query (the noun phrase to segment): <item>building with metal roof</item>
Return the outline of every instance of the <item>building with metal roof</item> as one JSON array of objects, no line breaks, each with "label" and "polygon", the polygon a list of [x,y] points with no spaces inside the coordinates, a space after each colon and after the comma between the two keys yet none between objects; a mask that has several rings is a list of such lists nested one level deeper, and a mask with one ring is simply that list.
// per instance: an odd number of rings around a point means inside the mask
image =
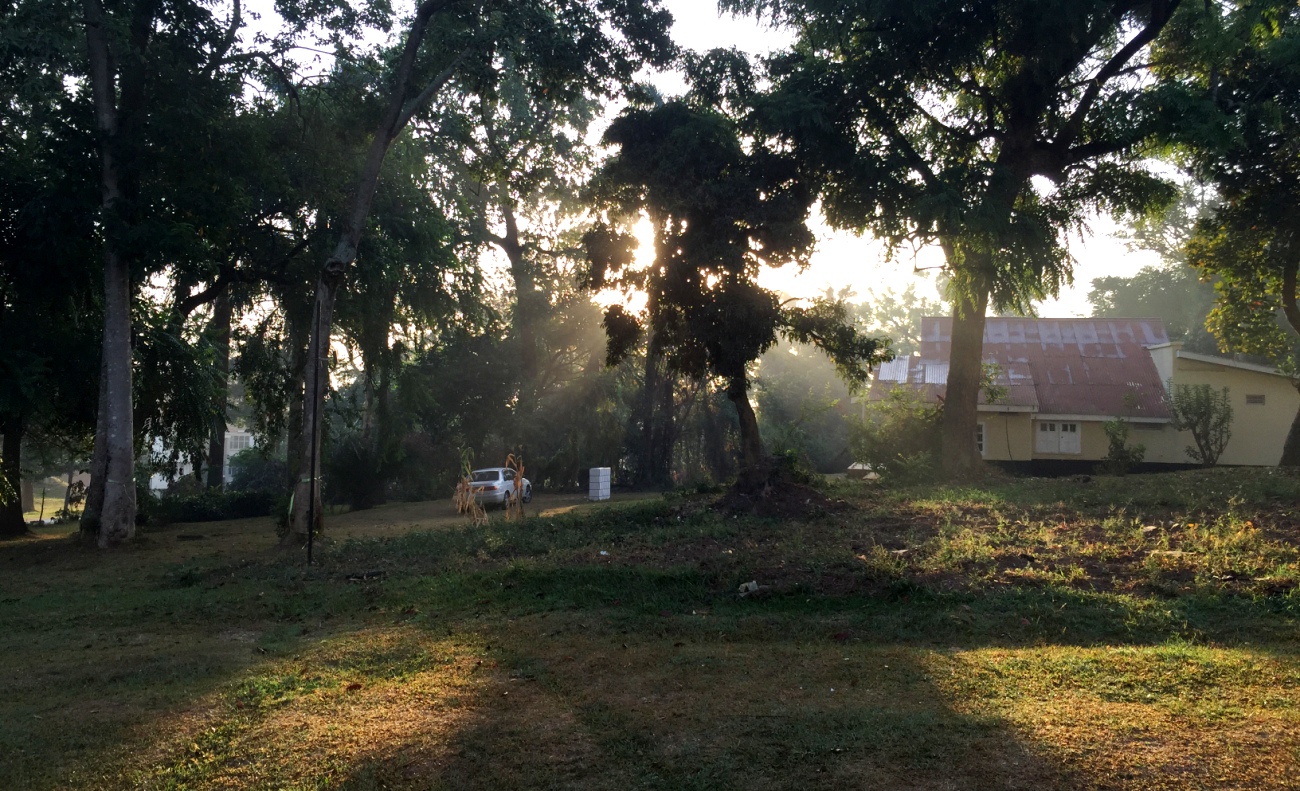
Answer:
[{"label": "building with metal roof", "polygon": [[[1109,445],[1101,425],[1115,418],[1131,423],[1130,442],[1144,444],[1148,463],[1186,464],[1190,434],[1173,430],[1167,399],[1168,387],[1180,384],[1209,384],[1215,388],[1228,387],[1234,410],[1233,437],[1220,463],[1250,465],[1276,465],[1289,427],[1300,406],[1300,396],[1290,378],[1271,368],[1182,351],[1179,343],[1170,341],[1161,319],[991,318],[986,319],[983,353],[993,375],[991,391],[979,395],[979,425],[974,441],[986,459],[1004,461],[1064,460],[1087,461],[1104,459]],[[948,317],[927,317],[922,320],[920,353],[880,366],[863,401],[879,401],[899,386],[913,390],[930,402],[941,402],[946,394],[952,322]]]}]

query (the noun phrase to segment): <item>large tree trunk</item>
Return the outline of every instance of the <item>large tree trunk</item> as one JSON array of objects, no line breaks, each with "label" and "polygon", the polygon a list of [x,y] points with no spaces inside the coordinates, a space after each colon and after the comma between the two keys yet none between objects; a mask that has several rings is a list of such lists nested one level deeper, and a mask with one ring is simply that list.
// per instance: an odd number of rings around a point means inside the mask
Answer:
[{"label": "large tree trunk", "polygon": [[103,492],[98,519],[98,543],[103,549],[130,540],[135,532],[134,442],[132,405],[131,288],[128,261],[118,252],[117,239],[123,229],[119,213],[122,195],[115,146],[118,129],[116,94],[107,37],[106,22],[100,0],[85,0],[84,6],[91,84],[100,143],[101,185],[104,231],[104,329],[102,347],[103,400],[99,415],[106,425],[97,428],[97,437],[103,434],[106,457],[102,479]]},{"label": "large tree trunk", "polygon": [[705,460],[714,482],[719,483],[729,478],[735,470],[734,456],[728,449],[728,436],[730,423],[715,402],[715,394],[710,387],[704,394],[703,413],[704,436],[703,443]]},{"label": "large tree trunk", "polygon": [[537,328],[542,312],[540,302],[542,295],[536,290],[536,280],[531,263],[527,258],[520,240],[516,212],[507,197],[500,201],[503,211],[506,228],[505,236],[497,242],[508,258],[516,293],[516,302],[512,317],[512,330],[519,356],[518,375],[521,388],[521,406],[527,411],[532,409],[537,395],[537,375],[541,350],[539,346]]},{"label": "large tree trunk", "polygon": [[954,309],[948,377],[942,417],[942,441],[943,467],[946,474],[953,477],[965,477],[977,472],[983,464],[975,443],[978,413],[978,399],[982,375],[983,339],[988,297],[987,289],[980,288],[974,299],[967,297],[960,299]]},{"label": "large tree trunk", "polygon": [[98,537],[108,466],[107,419],[107,377],[101,360],[96,426],[90,470],[90,478],[86,491],[80,523],[80,530],[83,538],[89,539]]},{"label": "large tree trunk", "polygon": [[219,382],[220,411],[213,419],[207,459],[208,468],[207,487],[213,489],[223,489],[225,474],[225,453],[231,343],[231,327],[233,306],[228,289],[218,295],[213,304],[213,317],[209,327],[210,336],[215,350],[215,366]]},{"label": "large tree trunk", "polygon": [[647,345],[642,391],[638,406],[640,439],[638,445],[638,459],[635,479],[639,486],[650,486],[654,478],[654,443],[655,439],[654,424],[656,400],[655,394],[659,388],[658,381],[660,374],[659,356],[653,336]]},{"label": "large tree trunk", "polygon": [[[332,316],[343,274],[343,267],[336,265],[341,256],[336,254],[317,283],[312,331],[304,375],[303,424],[301,444],[303,455],[299,465],[299,472],[294,484],[293,504],[288,531],[282,541],[287,545],[303,543],[308,539],[309,531],[318,531],[323,523],[320,478],[321,431],[323,426],[324,397],[329,381],[328,357]],[[340,253],[347,256],[347,250],[340,249]],[[355,256],[355,247],[350,254]]]},{"label": "large tree trunk", "polygon": [[296,310],[288,310],[286,314],[286,331],[291,348],[288,374],[289,382],[287,399],[286,438],[287,453],[286,462],[288,478],[285,482],[286,487],[291,490],[302,473],[301,466],[306,455],[303,446],[303,414],[306,372],[311,333],[310,316],[304,317]]},{"label": "large tree trunk", "polygon": [[1284,445],[1282,456],[1278,465],[1288,467],[1300,467],[1300,411],[1298,411],[1292,423]]},{"label": "large tree trunk", "polygon": [[102,353],[106,363],[107,386],[105,391],[107,402],[104,412],[107,419],[106,431],[107,461],[98,530],[98,542],[101,549],[115,546],[133,538],[135,532],[136,498],[134,478],[134,445],[132,395],[130,296],[129,272],[124,263],[110,248],[105,253],[105,326]]},{"label": "large tree trunk", "polygon": [[294,544],[309,536],[309,522],[314,519],[313,530],[320,528],[319,486],[315,482],[319,473],[320,431],[328,378],[324,357],[328,354],[333,310],[348,270],[354,261],[378,185],[384,160],[392,143],[408,124],[414,114],[430,103],[433,97],[451,78],[459,55],[415,96],[408,99],[414,67],[431,16],[445,4],[440,0],[423,0],[417,8],[409,29],[383,116],[373,136],[364,162],[352,189],[348,207],[342,223],[342,237],[323,267],[317,286],[308,362],[307,383],[304,389],[303,424],[304,428],[302,470],[295,480],[293,505],[284,544]]},{"label": "large tree trunk", "polygon": [[[1300,262],[1293,259],[1284,267],[1283,280],[1282,303],[1284,314],[1294,332],[1300,335],[1300,308],[1297,304],[1297,279],[1300,274]],[[1300,466],[1300,413],[1299,411],[1293,421],[1285,443],[1280,465],[1289,467]],[[1296,389],[1300,389],[1299,382]]]},{"label": "large tree trunk", "polygon": [[674,397],[674,378],[667,368],[661,346],[652,334],[648,344],[642,395],[638,409],[640,434],[636,482],[641,486],[656,488],[672,486],[672,455],[676,437],[676,421]]},{"label": "large tree trunk", "polygon": [[727,390],[728,397],[735,406],[738,414],[742,464],[739,477],[742,487],[753,483],[763,475],[765,467],[765,454],[756,415],[748,396],[748,385],[745,379],[738,377],[730,381]]},{"label": "large tree trunk", "polygon": [[0,537],[13,537],[25,534],[26,528],[21,492],[21,443],[24,429],[21,417],[14,415],[6,418],[0,426],[0,430],[3,434],[3,444],[0,448],[0,475],[4,478],[7,495],[0,500]]}]

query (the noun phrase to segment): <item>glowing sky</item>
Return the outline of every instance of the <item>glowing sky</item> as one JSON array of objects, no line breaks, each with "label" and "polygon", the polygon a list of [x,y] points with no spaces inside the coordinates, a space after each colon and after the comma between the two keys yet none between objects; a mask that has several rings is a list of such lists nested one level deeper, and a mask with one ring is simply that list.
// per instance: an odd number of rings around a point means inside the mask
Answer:
[{"label": "glowing sky", "polygon": [[[925,249],[896,258],[895,262],[885,262],[883,247],[873,240],[835,231],[817,221],[818,248],[810,267],[801,274],[789,269],[764,273],[761,283],[795,296],[812,296],[824,291],[828,285],[838,289],[848,285],[860,294],[890,288],[901,290],[914,281],[920,294],[933,295],[933,277],[915,274],[914,267],[937,267],[943,265],[942,253],[936,249]],[[675,18],[673,37],[680,45],[701,51],[718,47],[734,47],[759,56],[784,47],[793,40],[789,31],[769,29],[746,17],[737,18],[718,14],[715,4],[706,0],[663,0]],[[1090,312],[1087,294],[1092,278],[1113,275],[1132,275],[1142,266],[1159,262],[1153,254],[1128,252],[1112,234],[1117,226],[1107,218],[1095,218],[1090,224],[1093,232],[1082,240],[1070,240],[1070,251],[1076,261],[1074,286],[1062,292],[1060,298],[1038,306],[1043,317],[1087,316]],[[653,80],[666,94],[682,91],[682,80],[674,75],[663,75]]]},{"label": "glowing sky", "polygon": [[[933,271],[944,263],[940,250],[930,248],[904,253],[891,262],[885,260],[883,247],[872,239],[832,230],[816,217],[813,223],[819,242],[810,267],[801,273],[791,268],[765,272],[760,280],[764,285],[794,296],[809,297],[822,293],[829,286],[838,290],[847,286],[864,298],[869,290],[902,289],[915,282],[918,293],[935,298]],[[680,45],[697,51],[720,47],[735,47],[754,55],[762,55],[787,46],[793,39],[789,31],[764,27],[751,18],[719,15],[712,0],[663,0],[675,19],[673,37]],[[1107,218],[1094,218],[1090,235],[1070,241],[1071,252],[1076,261],[1074,286],[1064,290],[1060,297],[1038,306],[1043,317],[1065,317],[1090,314],[1087,295],[1092,278],[1113,275],[1132,275],[1142,266],[1159,262],[1152,253],[1129,253],[1113,235],[1117,225]],[[679,93],[685,88],[680,75],[672,73],[651,76],[651,80],[667,95]],[[250,0],[245,6],[264,15],[263,20],[251,27],[270,29],[275,17],[271,0]],[[493,252],[485,256],[485,266],[504,269],[504,258]],[[600,130],[593,130],[593,138],[598,138]],[[600,301],[609,302],[611,294]]]}]

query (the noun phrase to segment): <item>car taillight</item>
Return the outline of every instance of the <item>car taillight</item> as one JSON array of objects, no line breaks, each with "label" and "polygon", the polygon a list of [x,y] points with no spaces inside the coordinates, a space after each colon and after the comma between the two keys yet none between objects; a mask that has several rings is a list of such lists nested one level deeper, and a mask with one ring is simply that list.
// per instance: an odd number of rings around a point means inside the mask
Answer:
[{"label": "car taillight", "polygon": [[494,485],[483,486],[483,490],[488,491],[496,491],[498,488],[498,486]]}]

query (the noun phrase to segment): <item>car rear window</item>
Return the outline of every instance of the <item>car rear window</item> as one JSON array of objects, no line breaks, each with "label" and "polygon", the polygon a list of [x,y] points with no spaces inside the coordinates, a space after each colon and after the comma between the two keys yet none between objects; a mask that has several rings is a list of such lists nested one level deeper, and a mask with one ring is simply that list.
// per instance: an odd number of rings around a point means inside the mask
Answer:
[{"label": "car rear window", "polygon": [[480,470],[472,472],[472,482],[481,482],[496,481],[500,480],[500,472],[496,470]]}]

